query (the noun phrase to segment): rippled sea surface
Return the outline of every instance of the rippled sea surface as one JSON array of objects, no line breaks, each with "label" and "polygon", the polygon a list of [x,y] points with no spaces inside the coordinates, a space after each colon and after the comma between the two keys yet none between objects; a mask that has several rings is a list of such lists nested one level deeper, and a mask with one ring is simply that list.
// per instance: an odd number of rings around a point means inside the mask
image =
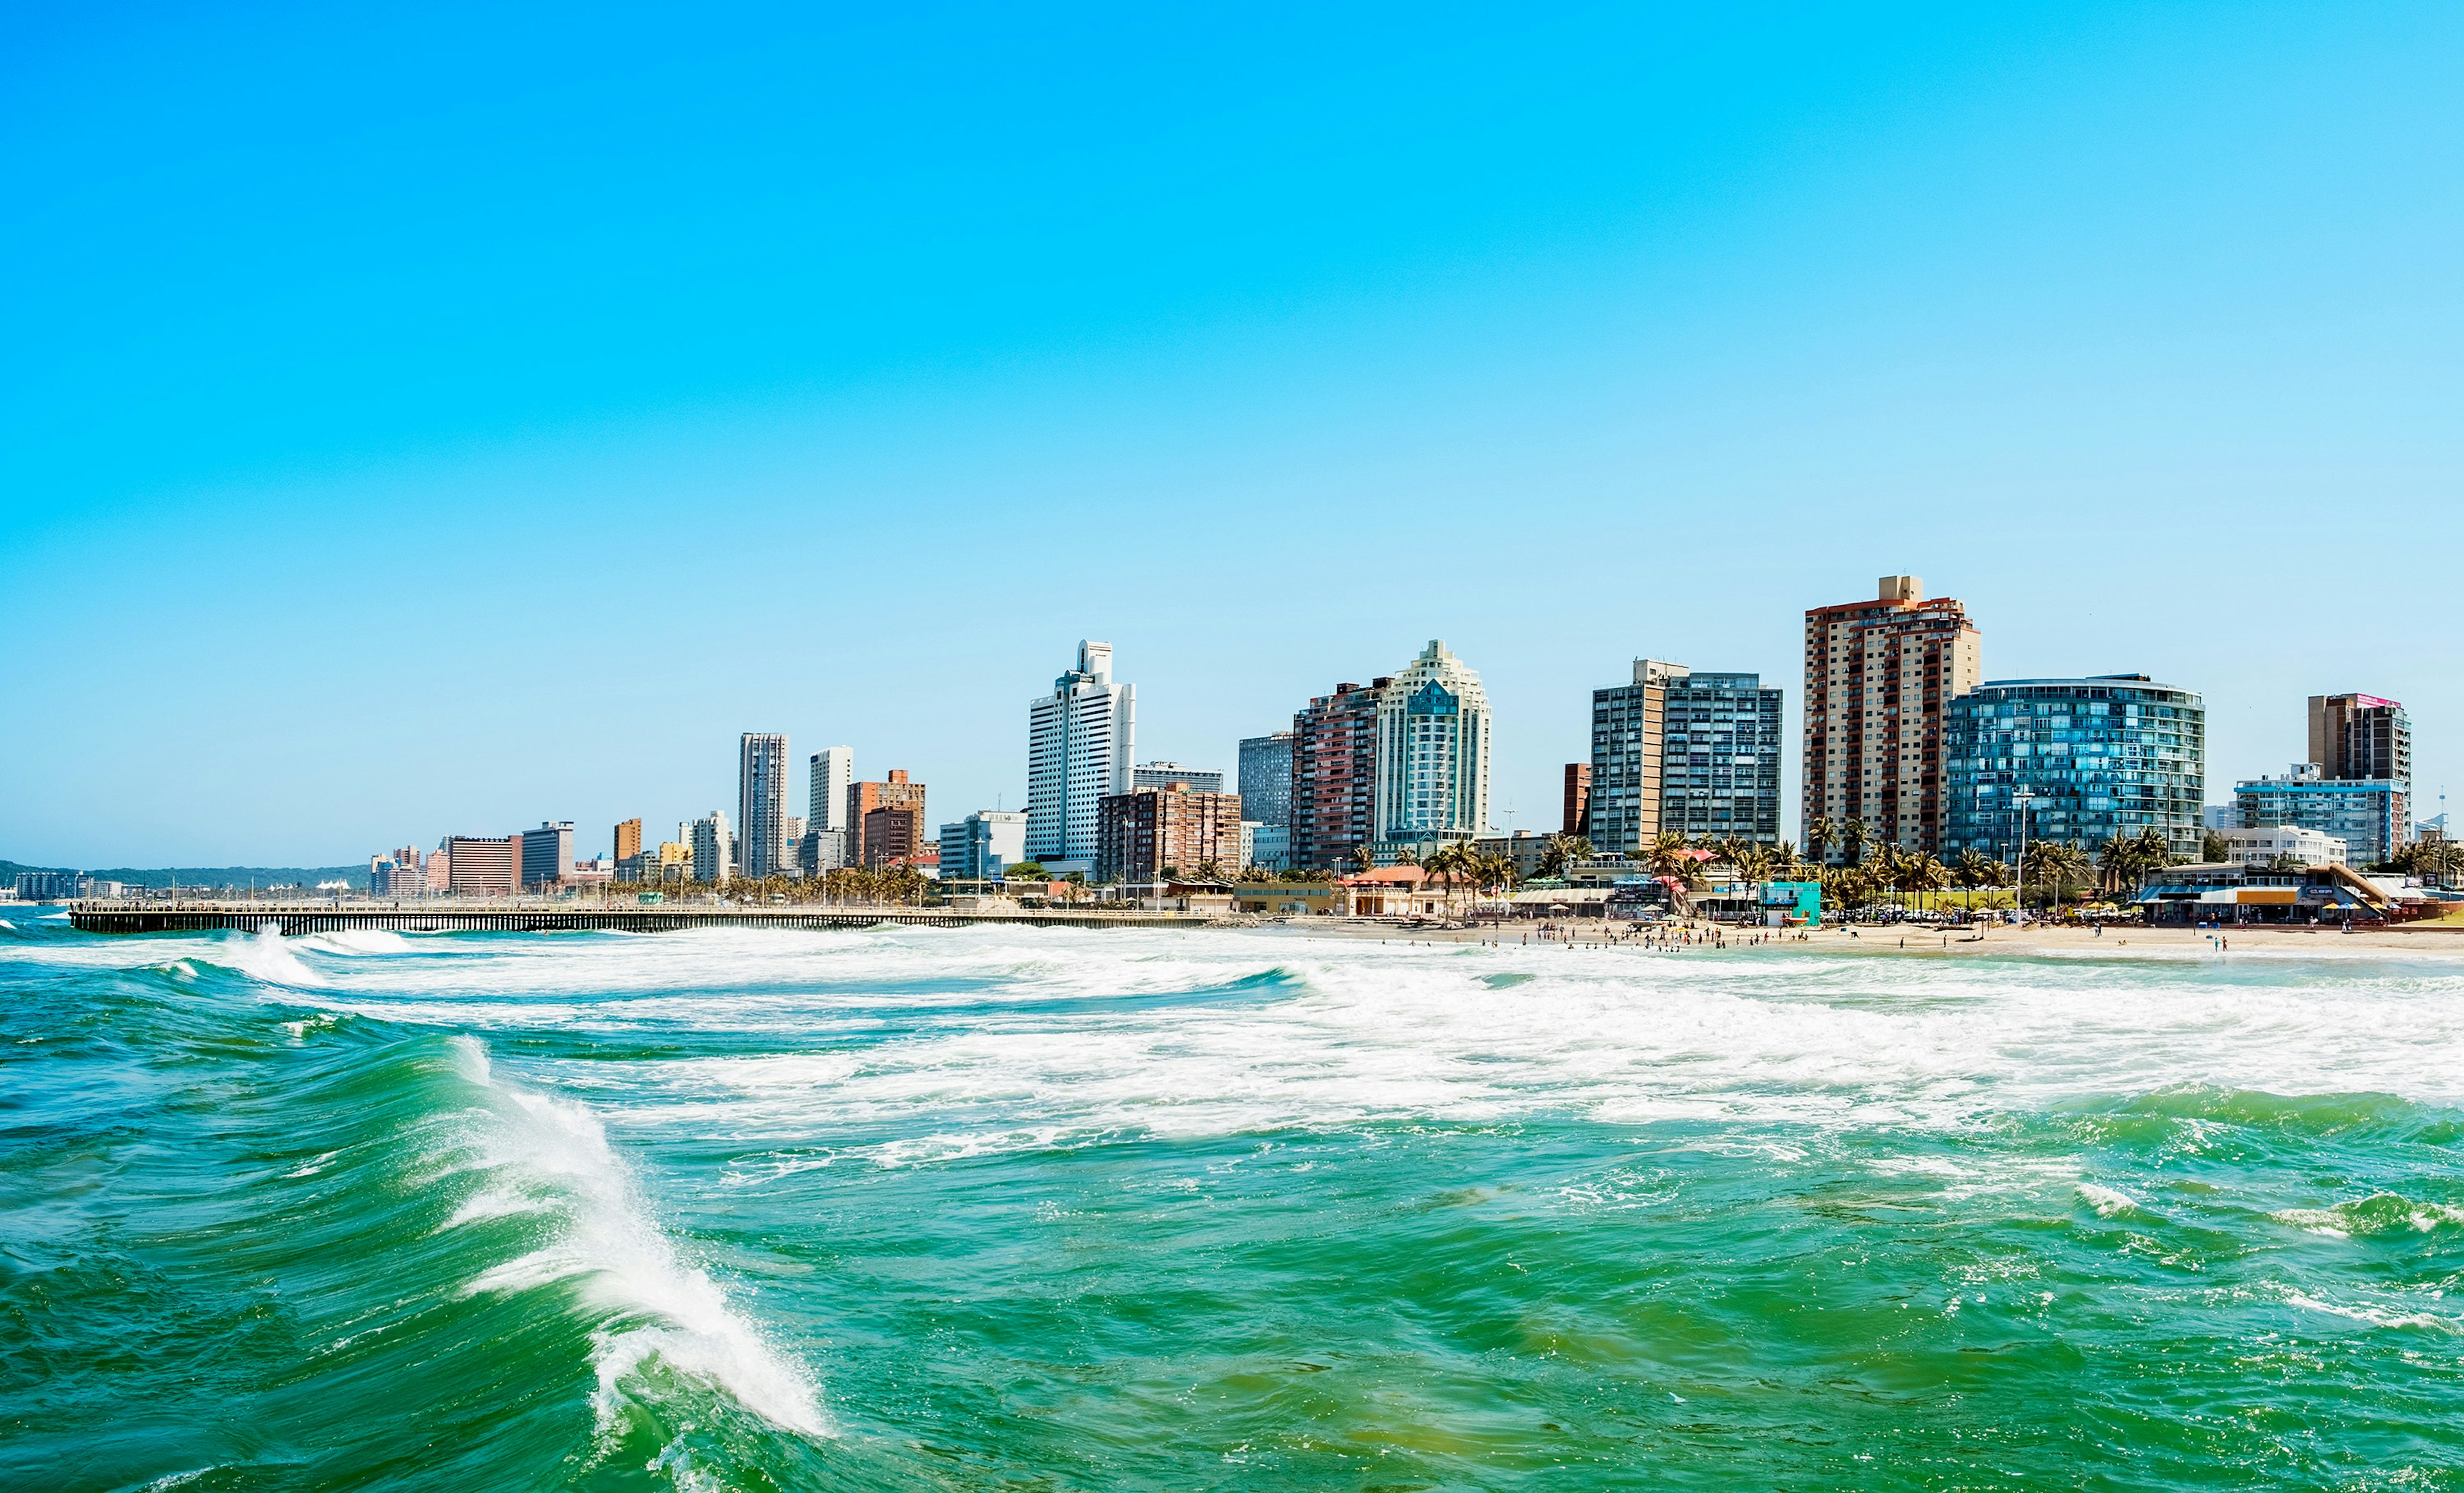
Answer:
[{"label": "rippled sea surface", "polygon": [[2303,952],[2130,959],[1840,956],[1782,947],[1680,953],[1410,947],[1261,932],[975,930],[102,938],[15,907],[0,931],[0,1485],[20,1489],[2464,1488],[2464,959]]}]

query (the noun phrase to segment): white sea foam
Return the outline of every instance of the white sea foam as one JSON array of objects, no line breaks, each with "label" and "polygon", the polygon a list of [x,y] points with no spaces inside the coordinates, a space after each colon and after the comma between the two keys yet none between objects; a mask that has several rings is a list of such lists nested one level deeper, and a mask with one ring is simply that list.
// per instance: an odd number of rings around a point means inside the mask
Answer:
[{"label": "white sea foam", "polygon": [[2369,1304],[2341,1304],[2321,1300],[2297,1292],[2287,1292],[2284,1299],[2288,1304],[2339,1317],[2375,1326],[2402,1328],[2423,1328],[2453,1331],[2458,1325],[2448,1319],[2428,1313],[2400,1311]]},{"label": "white sea foam", "polygon": [[[481,995],[467,1006],[541,1024],[624,1018],[742,1032],[789,1031],[804,1042],[894,1014],[904,1032],[856,1048],[691,1058],[649,1066],[650,1099],[745,1134],[836,1141],[835,1154],[895,1166],[1125,1133],[1187,1136],[1404,1116],[1484,1124],[1551,1109],[1624,1122],[1677,1119],[1960,1128],[2008,1109],[2190,1083],[2298,1093],[2372,1088],[2437,1102],[2458,1098],[2459,1077],[2443,1056],[2464,1037],[2464,977],[2434,969],[2397,979],[2253,987],[2198,967],[1920,963],[1808,956],[1656,958],[1634,951],[1389,947],[1291,936],[993,929],[871,936],[705,933],[577,948],[550,989],[595,981],[621,995],[520,1006]],[[1944,1176],[1958,1191],[2013,1185],[2013,1178]],[[1291,983],[1224,988],[1281,968]],[[1530,977],[1499,991],[1485,977],[1507,971]],[[495,970],[509,985],[549,972]],[[1152,1005],[1124,997],[1191,995]],[[412,996],[423,1013],[452,1005]]]},{"label": "white sea foam", "polygon": [[413,946],[399,932],[381,929],[345,929],[308,934],[295,941],[296,947],[303,950],[346,956],[408,952]]},{"label": "white sea foam", "polygon": [[[861,1159],[894,1166],[1114,1135],[1200,1136],[1285,1126],[1340,1126],[1392,1116],[1482,1125],[1551,1110],[1622,1123],[1666,1120],[1957,1130],[2006,1113],[2190,1084],[2291,1094],[2372,1090],[2440,1104],[2464,1102],[2464,960],[2394,956],[2278,961],[2306,974],[2259,982],[2214,961],[1845,958],[1776,949],[1675,956],[1543,947],[1405,947],[1277,930],[1202,933],[988,927],[852,931],[707,929],[632,938],[421,939],[419,959],[297,956],[268,937],[187,946],[291,987],[326,1008],[457,1030],[632,1030],[747,1033],[764,1051],[631,1065],[639,1108],[796,1148],[783,1168]],[[184,947],[95,942],[77,959],[158,961]],[[2003,1170],[1940,1183],[1963,1192],[2049,1183]],[[2175,1122],[2182,1146],[2210,1125],[2187,1114]]]},{"label": "white sea foam", "polygon": [[234,934],[222,943],[216,962],[266,983],[293,987],[314,987],[325,984],[323,978],[302,962],[275,926],[270,924],[255,935]]},{"label": "white sea foam", "polygon": [[595,1335],[599,1388],[595,1405],[604,1428],[613,1425],[652,1367],[719,1387],[746,1409],[785,1429],[812,1436],[832,1434],[812,1381],[801,1367],[768,1344],[704,1271],[684,1261],[651,1219],[627,1170],[585,1107],[495,1079],[484,1048],[473,1038],[454,1039],[466,1076],[489,1092],[491,1118],[473,1141],[472,1164],[496,1172],[492,1200],[478,1204],[481,1214],[552,1192],[563,1215],[550,1243],[485,1271],[465,1287],[470,1294],[517,1291],[573,1279],[588,1302],[614,1321]]},{"label": "white sea foam", "polygon": [[2269,1214],[2275,1220],[2325,1237],[2349,1238],[2354,1233],[2384,1234],[2405,1227],[2422,1233],[2464,1222],[2464,1210],[2451,1205],[2416,1203],[2384,1194],[2358,1204],[2327,1209],[2286,1209]]},{"label": "white sea foam", "polygon": [[2084,1201],[2101,1217],[2111,1218],[2141,1210],[2141,1206],[2135,1199],[2116,1189],[2090,1182],[2079,1182],[2076,1189],[2078,1195]]}]

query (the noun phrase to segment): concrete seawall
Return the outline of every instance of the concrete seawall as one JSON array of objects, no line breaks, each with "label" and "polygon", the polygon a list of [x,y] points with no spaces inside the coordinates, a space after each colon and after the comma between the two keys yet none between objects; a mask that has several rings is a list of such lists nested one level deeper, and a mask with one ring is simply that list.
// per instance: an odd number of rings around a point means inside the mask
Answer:
[{"label": "concrete seawall", "polygon": [[535,931],[605,929],[641,932],[709,926],[751,927],[851,928],[901,924],[951,927],[980,924],[1078,927],[1199,927],[1211,921],[1204,913],[1080,910],[1001,912],[906,906],[647,906],[405,902],[400,903],[259,902],[77,902],[69,908],[72,925],[83,931],[124,934],[277,928],[284,936],[356,929],[405,931]]}]

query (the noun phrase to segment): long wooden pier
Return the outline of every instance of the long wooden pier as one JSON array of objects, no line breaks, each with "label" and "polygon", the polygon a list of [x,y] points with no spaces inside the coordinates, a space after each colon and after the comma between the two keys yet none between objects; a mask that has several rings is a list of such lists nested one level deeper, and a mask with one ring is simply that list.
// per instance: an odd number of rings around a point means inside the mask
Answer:
[{"label": "long wooden pier", "polygon": [[712,926],[747,927],[857,928],[894,925],[952,927],[983,924],[1076,927],[1197,927],[1213,921],[1204,913],[1083,908],[1040,910],[963,910],[935,906],[790,904],[782,905],[575,903],[505,899],[388,902],[80,902],[70,904],[71,923],[80,930],[108,934],[277,929],[283,936],[359,929],[404,931],[542,931],[604,929],[639,932]]}]

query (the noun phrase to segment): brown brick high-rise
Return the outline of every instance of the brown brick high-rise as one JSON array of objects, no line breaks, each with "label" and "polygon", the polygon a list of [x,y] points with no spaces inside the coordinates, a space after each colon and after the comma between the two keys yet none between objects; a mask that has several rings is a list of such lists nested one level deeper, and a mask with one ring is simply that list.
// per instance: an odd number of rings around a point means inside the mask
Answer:
[{"label": "brown brick high-rise", "polygon": [[[1955,599],[1925,601],[1920,577],[1893,576],[1881,579],[1878,599],[1809,610],[1805,621],[1805,713],[1801,824],[1825,816],[1839,824],[1862,818],[1875,840],[1935,855],[1941,854],[1947,799],[1942,775],[1943,704],[1981,683],[1981,635]],[[1827,859],[1839,857],[1837,842],[1826,848]]]},{"label": "brown brick high-rise", "polygon": [[1150,880],[1168,867],[1187,878],[1208,872],[1227,879],[1237,872],[1240,858],[1242,811],[1240,795],[1191,791],[1184,783],[1176,783],[1167,788],[1139,787],[1125,794],[1107,795],[1099,801],[1098,877],[1105,880]]},{"label": "brown brick high-rise", "polygon": [[1331,695],[1316,698],[1293,717],[1290,841],[1292,866],[1315,870],[1343,868],[1355,848],[1375,838],[1371,827],[1375,802],[1378,696],[1390,680],[1381,677],[1366,686],[1342,682]]},{"label": "brown brick high-rise", "polygon": [[897,863],[913,865],[923,861],[924,835],[924,809],[919,805],[907,804],[872,808],[863,817],[865,867],[877,870]]},{"label": "brown brick high-rise", "polygon": [[853,782],[847,786],[847,814],[850,843],[847,850],[847,864],[871,867],[877,863],[867,852],[867,814],[878,808],[913,808],[918,825],[924,818],[927,785],[909,782],[909,774],[901,769],[889,771],[886,782]]}]

